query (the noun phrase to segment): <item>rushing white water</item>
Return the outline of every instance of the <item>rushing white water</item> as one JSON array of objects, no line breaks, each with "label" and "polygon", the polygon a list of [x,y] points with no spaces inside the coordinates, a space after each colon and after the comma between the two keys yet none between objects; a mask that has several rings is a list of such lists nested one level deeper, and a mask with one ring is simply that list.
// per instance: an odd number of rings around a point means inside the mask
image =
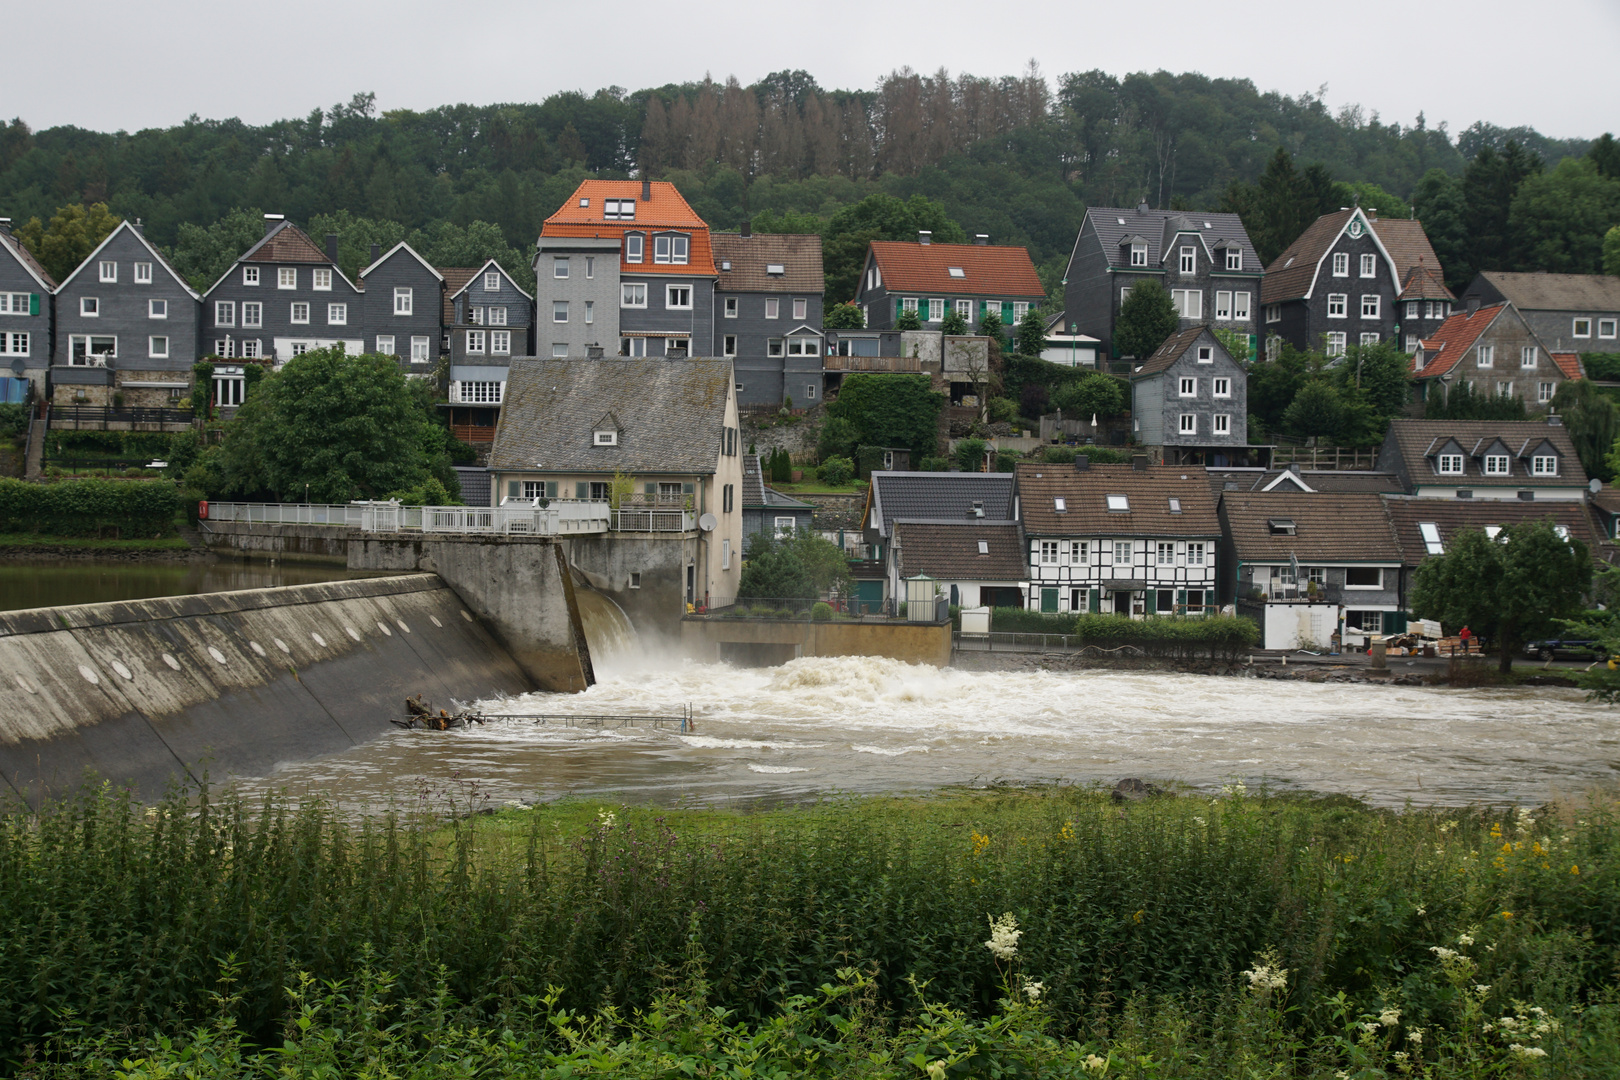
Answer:
[{"label": "rushing white water", "polygon": [[1620,776],[1620,714],[1571,690],[1459,690],[1100,671],[979,673],[915,666],[878,658],[807,658],[765,670],[652,659],[636,651],[595,661],[599,683],[583,695],[532,694],[480,704],[485,711],[526,714],[670,714],[691,703],[698,719],[695,734],[645,728],[576,729],[512,722],[448,733],[402,732],[348,753],[291,768],[246,786],[330,791],[342,798],[386,802],[449,779],[476,780],[496,799],[534,799],[572,793],[664,803],[760,796],[798,797],[825,791],[898,791],[998,780],[1112,782],[1127,776],[1211,788],[1226,782],[1352,794],[1380,804],[1536,801],[1615,785]]}]

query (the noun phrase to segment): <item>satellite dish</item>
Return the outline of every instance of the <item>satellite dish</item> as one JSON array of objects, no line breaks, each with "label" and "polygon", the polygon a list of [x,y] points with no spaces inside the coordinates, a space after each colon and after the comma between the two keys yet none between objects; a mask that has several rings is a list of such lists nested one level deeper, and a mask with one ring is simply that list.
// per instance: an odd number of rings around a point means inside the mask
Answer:
[{"label": "satellite dish", "polygon": [[1603,484],[1600,478],[1592,478],[1589,482],[1589,491],[1594,494],[1602,492]]},{"label": "satellite dish", "polygon": [[711,513],[705,513],[699,519],[698,523],[701,530],[705,532],[712,532],[717,526],[718,522],[716,517]]}]

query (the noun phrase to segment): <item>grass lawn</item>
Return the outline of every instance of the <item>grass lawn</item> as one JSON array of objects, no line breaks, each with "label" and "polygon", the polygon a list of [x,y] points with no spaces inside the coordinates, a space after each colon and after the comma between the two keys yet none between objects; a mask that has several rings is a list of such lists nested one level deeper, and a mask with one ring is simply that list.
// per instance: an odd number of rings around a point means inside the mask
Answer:
[{"label": "grass lawn", "polygon": [[843,485],[831,485],[815,480],[808,480],[798,483],[770,483],[769,486],[785,494],[827,494],[831,495],[844,494],[864,495],[868,486],[866,482],[858,481]]},{"label": "grass lawn", "polygon": [[70,548],[91,551],[95,550],[118,551],[185,551],[190,547],[183,538],[175,536],[158,539],[108,539],[77,537],[62,537],[37,534],[0,534],[0,548]]}]

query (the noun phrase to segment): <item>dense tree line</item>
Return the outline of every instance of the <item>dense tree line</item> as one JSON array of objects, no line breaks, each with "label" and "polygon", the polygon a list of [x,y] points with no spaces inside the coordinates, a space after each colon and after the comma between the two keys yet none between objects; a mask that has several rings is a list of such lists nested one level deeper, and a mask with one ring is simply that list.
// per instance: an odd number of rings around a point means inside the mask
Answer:
[{"label": "dense tree line", "polygon": [[[1388,123],[1353,106],[1331,112],[1320,94],[1261,93],[1250,81],[1161,72],[1116,77],[1100,71],[1066,74],[1052,86],[1033,66],[1018,76],[995,78],[895,70],[870,90],[823,90],[806,71],[776,72],[751,86],[708,80],[629,92],[620,87],[556,94],[539,103],[377,111],[373,95],[263,126],[194,117],[176,127],[110,134],[63,126],[33,133],[20,118],[0,128],[0,206],[17,221],[47,220],[65,205],[106,203],[115,217],[143,219],[149,236],[166,247],[180,243],[182,226],[205,228],[244,207],[283,212],[301,225],[322,214],[396,224],[406,234],[489,222],[512,250],[527,251],[544,220],[587,175],[628,176],[637,170],[676,181],[698,212],[720,229],[765,215],[819,231],[842,210],[873,194],[932,198],[961,229],[1029,248],[1050,289],[1057,282],[1086,204],[1149,203],[1214,208],[1239,185],[1261,181],[1279,148],[1339,182],[1406,197],[1430,176],[1461,177],[1469,157],[1510,154],[1510,144],[1557,175],[1560,159],[1586,153],[1589,143],[1476,124],[1455,139],[1440,125]],[[1578,262],[1569,243],[1552,242],[1547,257]]]}]

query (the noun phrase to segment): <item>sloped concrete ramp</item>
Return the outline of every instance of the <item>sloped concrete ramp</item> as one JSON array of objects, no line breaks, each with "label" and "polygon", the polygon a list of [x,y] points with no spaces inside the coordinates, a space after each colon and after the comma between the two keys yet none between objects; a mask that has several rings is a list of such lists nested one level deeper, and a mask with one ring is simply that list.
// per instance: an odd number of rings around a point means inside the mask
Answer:
[{"label": "sloped concrete ramp", "polygon": [[13,793],[34,804],[79,786],[89,774],[135,788],[143,799],[156,799],[170,782],[269,774],[277,765],[340,751],[392,730],[391,720],[404,717],[403,698],[419,693],[434,706],[533,689],[530,678],[439,577],[418,573],[384,578],[0,613],[0,794]]}]

